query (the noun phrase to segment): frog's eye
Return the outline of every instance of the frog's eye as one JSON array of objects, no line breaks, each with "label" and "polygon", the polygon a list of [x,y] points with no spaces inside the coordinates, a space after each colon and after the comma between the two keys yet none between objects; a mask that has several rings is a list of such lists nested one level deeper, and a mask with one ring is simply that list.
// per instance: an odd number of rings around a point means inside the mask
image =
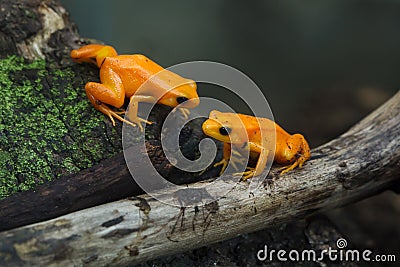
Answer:
[{"label": "frog's eye", "polygon": [[227,127],[220,127],[219,129],[219,133],[222,135],[226,136],[229,135],[232,130],[231,128]]},{"label": "frog's eye", "polygon": [[184,97],[177,97],[177,99],[176,99],[178,104],[181,104],[189,100],[188,98]]}]

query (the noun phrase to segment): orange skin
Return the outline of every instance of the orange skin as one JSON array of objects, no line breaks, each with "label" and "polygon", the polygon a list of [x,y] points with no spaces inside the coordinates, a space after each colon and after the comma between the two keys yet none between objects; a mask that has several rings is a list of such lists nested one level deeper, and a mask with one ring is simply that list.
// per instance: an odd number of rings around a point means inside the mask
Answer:
[{"label": "orange skin", "polygon": [[[246,168],[249,170],[238,174],[242,176],[243,181],[262,173],[266,165],[270,151],[273,151],[274,142],[273,138],[269,138],[274,131],[276,136],[275,151],[273,160],[278,163],[288,165],[283,168],[281,175],[297,167],[302,167],[303,163],[310,158],[310,149],[308,144],[304,137],[300,134],[295,134],[291,135],[271,120],[264,118],[257,118],[253,116],[231,113],[223,113],[215,110],[210,113],[209,118],[203,123],[202,128],[205,134],[218,140],[224,142],[223,159],[213,167],[222,165],[221,175],[224,172],[230,159],[236,169],[236,162],[242,162],[243,160],[233,155],[241,155],[236,150],[231,150],[231,146],[242,149],[249,149],[249,151],[258,153],[259,157],[255,168]],[[233,154],[231,159],[231,152]]]},{"label": "orange skin", "polygon": [[[90,101],[95,108],[108,116],[115,126],[114,118],[132,125],[137,125],[143,131],[142,122],[151,124],[151,122],[142,119],[137,116],[139,102],[157,103],[173,107],[180,105],[185,116],[189,111],[185,108],[192,108],[197,106],[199,102],[196,83],[192,80],[184,78],[160,66],[145,56],[137,54],[133,55],[118,55],[113,47],[95,44],[91,44],[82,47],[76,50],[72,50],[70,56],[77,63],[88,62],[96,64],[100,69],[100,77],[101,83],[92,82],[88,82],[85,87],[86,93]],[[123,105],[126,97],[130,98],[129,109],[127,116],[129,120],[126,120],[118,115],[125,112],[114,112],[108,105],[119,108]]]}]

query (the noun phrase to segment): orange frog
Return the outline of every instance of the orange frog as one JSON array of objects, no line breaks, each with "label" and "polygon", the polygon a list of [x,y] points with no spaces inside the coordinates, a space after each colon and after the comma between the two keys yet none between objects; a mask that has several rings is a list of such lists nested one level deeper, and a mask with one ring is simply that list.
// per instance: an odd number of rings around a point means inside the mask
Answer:
[{"label": "orange frog", "polygon": [[[177,107],[180,103],[185,116],[189,111],[185,108],[192,108],[197,106],[199,102],[196,83],[192,80],[184,78],[160,66],[145,56],[137,54],[133,55],[118,55],[114,48],[110,46],[91,44],[82,47],[76,50],[72,50],[70,55],[73,60],[77,62],[90,62],[96,64],[100,69],[100,77],[101,83],[92,82],[88,82],[85,87],[87,96],[94,107],[109,117],[114,126],[115,124],[113,117],[134,126],[137,124],[142,132],[144,130],[140,122],[151,124],[152,123],[137,116],[139,102],[157,103],[173,107]],[[129,109],[126,120],[119,115],[125,113],[113,111],[108,105],[119,108],[124,104],[125,97],[130,98]]]},{"label": "orange frog", "polygon": [[[236,169],[236,163],[243,162],[240,158],[240,153],[233,148],[231,157],[231,146],[241,149],[249,149],[250,152],[255,152],[259,154],[258,160],[255,168],[247,167],[247,171],[240,173],[236,173],[236,175],[241,175],[243,180],[262,174],[268,160],[269,152],[273,150],[274,140],[270,137],[275,130],[276,141],[275,146],[275,152],[273,160],[278,163],[289,165],[282,168],[281,175],[297,167],[302,167],[303,163],[310,158],[310,149],[308,144],[304,137],[300,134],[295,134],[291,135],[271,120],[264,118],[257,118],[253,116],[231,113],[223,113],[215,110],[210,112],[209,118],[203,123],[202,128],[205,134],[218,140],[224,142],[223,159],[214,165],[214,167],[222,165],[222,169],[220,174],[222,174],[228,165],[229,160],[232,160],[232,164]],[[263,134],[261,138],[261,130]]]}]

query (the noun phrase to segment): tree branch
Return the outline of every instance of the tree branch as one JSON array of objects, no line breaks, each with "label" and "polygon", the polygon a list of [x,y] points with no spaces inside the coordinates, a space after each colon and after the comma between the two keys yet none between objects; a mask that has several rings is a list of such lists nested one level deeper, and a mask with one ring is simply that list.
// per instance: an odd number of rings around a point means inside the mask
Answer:
[{"label": "tree branch", "polygon": [[[201,206],[201,199],[198,200],[198,206],[186,209],[164,204],[146,195],[122,200],[76,212],[48,221],[0,233],[0,252],[2,265],[20,265],[26,263],[42,265],[54,264],[59,265],[120,265],[140,262],[161,256],[195,248],[241,234],[280,224],[324,210],[348,204],[386,189],[398,180],[400,167],[400,91],[390,100],[344,134],[328,143],[312,151],[313,159],[306,163],[304,167],[281,176],[274,169],[265,181],[264,186],[249,193],[248,183],[242,182],[236,184],[234,189],[224,197],[207,205]],[[173,192],[162,192],[176,203],[185,202],[183,191]],[[214,188],[218,189],[237,182],[229,177],[214,182]]]}]

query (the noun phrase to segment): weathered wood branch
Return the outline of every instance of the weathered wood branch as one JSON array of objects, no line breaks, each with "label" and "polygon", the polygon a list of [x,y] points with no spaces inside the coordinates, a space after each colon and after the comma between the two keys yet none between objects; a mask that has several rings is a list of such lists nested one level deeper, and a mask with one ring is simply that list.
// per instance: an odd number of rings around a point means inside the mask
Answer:
[{"label": "weathered wood branch", "polygon": [[[386,103],[340,137],[312,151],[314,157],[303,168],[280,176],[273,170],[262,186],[249,193],[248,183],[240,182],[223,198],[203,206],[198,198],[198,207],[182,208],[165,204],[145,195],[118,201],[76,212],[48,221],[0,233],[0,245],[1,265],[21,265],[26,263],[42,265],[119,265],[134,263],[177,252],[191,249],[241,234],[276,225],[315,213],[318,211],[348,204],[374,194],[387,188],[399,180],[400,166],[400,91]],[[175,192],[161,192],[176,203],[185,202],[183,191]],[[217,190],[237,181],[226,178],[214,182],[213,188]],[[201,196],[208,195],[204,191]]]},{"label": "weathered wood branch", "polygon": [[[0,231],[12,229],[17,227],[47,220],[76,211],[129,197],[143,193],[143,191],[135,182],[127,167],[123,153],[121,152],[115,156],[105,160],[90,168],[83,170],[76,174],[62,177],[54,181],[46,183],[37,187],[33,190],[21,192],[0,201]],[[151,180],[152,178],[148,171],[141,168],[140,164],[145,158],[149,157],[153,160],[157,170],[165,176],[170,176],[170,181],[176,184],[184,184],[201,180],[205,177],[218,173],[218,169],[210,170],[200,176],[191,175],[185,174],[179,175],[173,166],[167,161],[160,145],[151,144],[151,142],[147,142],[147,151],[141,151],[141,145],[134,145],[131,161],[137,163],[137,166],[131,166],[137,170],[136,175],[144,176]]]}]

